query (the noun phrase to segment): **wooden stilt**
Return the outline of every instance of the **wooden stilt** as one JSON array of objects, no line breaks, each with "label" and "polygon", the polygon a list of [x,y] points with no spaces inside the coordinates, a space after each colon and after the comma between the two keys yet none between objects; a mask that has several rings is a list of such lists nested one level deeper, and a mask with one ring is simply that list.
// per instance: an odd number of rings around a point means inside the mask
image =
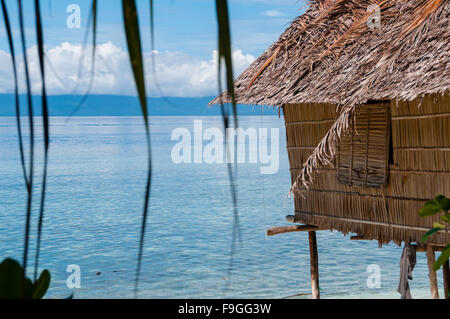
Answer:
[{"label": "wooden stilt", "polygon": [[439,299],[439,295],[438,288],[436,271],[434,271],[433,267],[435,263],[436,259],[435,260],[435,255],[433,247],[429,245],[426,246],[427,250],[427,257],[428,261],[429,277],[430,283],[431,295],[433,299]]},{"label": "wooden stilt", "polygon": [[449,291],[450,281],[450,275],[449,262],[447,259],[447,261],[442,267],[443,274],[443,278],[445,297],[446,299],[450,299]]},{"label": "wooden stilt", "polygon": [[311,274],[312,296],[313,299],[320,299],[319,282],[318,254],[317,245],[316,232],[314,231],[310,231],[309,234],[310,259]]}]

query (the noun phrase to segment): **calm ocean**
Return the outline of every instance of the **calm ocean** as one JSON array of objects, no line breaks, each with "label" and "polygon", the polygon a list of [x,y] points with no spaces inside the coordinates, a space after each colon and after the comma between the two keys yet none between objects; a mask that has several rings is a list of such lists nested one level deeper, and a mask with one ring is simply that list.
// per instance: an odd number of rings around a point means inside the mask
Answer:
[{"label": "calm ocean", "polygon": [[[145,247],[139,296],[143,298],[281,298],[310,292],[308,234],[296,233],[267,238],[264,231],[269,227],[286,225],[285,216],[293,213],[293,200],[287,197],[290,181],[283,118],[254,116],[240,118],[241,128],[280,128],[280,157],[278,174],[260,175],[260,164],[240,164],[237,168],[238,197],[242,244],[237,246],[231,277],[228,272],[232,238],[232,205],[226,164],[174,164],[171,158],[171,150],[177,142],[170,139],[174,128],[183,127],[193,132],[193,120],[203,120],[204,127],[222,127],[222,119],[215,117],[155,117],[151,118],[154,172],[150,213]],[[40,264],[51,271],[52,281],[48,298],[64,298],[74,292],[75,298],[132,298],[146,173],[146,150],[142,120],[137,117],[76,117],[51,119],[51,146],[48,187]],[[318,234],[321,294],[323,298],[400,298],[397,289],[401,249],[392,243],[379,250],[377,242],[355,242],[339,233],[326,231]],[[26,194],[20,165],[15,118],[0,117],[0,259],[11,257],[21,260],[23,241]],[[429,298],[428,277],[425,254],[419,253],[411,284],[413,297]],[[71,291],[66,284],[68,265],[78,265],[81,270],[81,288]],[[367,285],[367,266],[377,264],[381,271],[381,289],[370,289]],[[42,160],[42,140],[39,132],[38,176]],[[38,201],[35,200],[33,230],[35,235]],[[442,275],[439,271],[439,281],[442,288]],[[32,251],[36,248],[33,234]],[[40,199],[36,188],[35,199]]]}]

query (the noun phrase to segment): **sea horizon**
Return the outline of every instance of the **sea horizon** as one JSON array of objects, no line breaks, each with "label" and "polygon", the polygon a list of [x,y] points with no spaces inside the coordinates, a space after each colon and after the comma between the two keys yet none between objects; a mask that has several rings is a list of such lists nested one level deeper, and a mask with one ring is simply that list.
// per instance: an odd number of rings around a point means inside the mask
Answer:
[{"label": "sea horizon", "polygon": [[[80,95],[52,95],[48,96],[49,117],[60,116],[142,116],[142,112],[139,104],[139,98],[135,96],[111,95],[99,94],[87,96],[83,102],[84,96]],[[149,116],[221,116],[221,110],[219,105],[209,105],[208,103],[213,100],[213,96],[193,97],[147,97],[149,108]],[[267,106],[245,105],[237,105],[237,111],[239,116],[278,116],[278,111],[275,107]],[[15,103],[15,94],[0,94],[0,116],[16,116]],[[32,98],[34,116],[42,116],[42,95],[33,95]],[[20,94],[19,99],[21,110],[21,116],[28,116],[28,104],[26,94]],[[230,116],[233,114],[231,105],[226,103],[225,107]]]}]

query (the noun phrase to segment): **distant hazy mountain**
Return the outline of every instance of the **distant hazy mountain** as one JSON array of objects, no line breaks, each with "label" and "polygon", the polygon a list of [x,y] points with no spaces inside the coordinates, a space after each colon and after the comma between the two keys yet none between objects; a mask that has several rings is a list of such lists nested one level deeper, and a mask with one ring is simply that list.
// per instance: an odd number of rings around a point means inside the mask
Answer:
[{"label": "distant hazy mountain", "polygon": [[[148,100],[150,111],[150,115],[155,116],[213,116],[222,115],[219,106],[207,106],[212,97],[194,98],[170,98],[149,98]],[[74,115],[76,116],[141,116],[140,106],[137,97],[105,95],[90,95]],[[83,97],[74,95],[62,95],[60,96],[49,96],[49,110],[51,116],[67,116],[73,113]],[[238,115],[269,115],[274,116],[279,114],[271,108],[256,106],[238,105]],[[0,116],[15,116],[15,108],[14,95],[0,94]],[[41,98],[38,96],[33,96],[34,114],[38,116],[41,115]],[[27,109],[26,96],[21,94],[21,114],[27,115]]]}]

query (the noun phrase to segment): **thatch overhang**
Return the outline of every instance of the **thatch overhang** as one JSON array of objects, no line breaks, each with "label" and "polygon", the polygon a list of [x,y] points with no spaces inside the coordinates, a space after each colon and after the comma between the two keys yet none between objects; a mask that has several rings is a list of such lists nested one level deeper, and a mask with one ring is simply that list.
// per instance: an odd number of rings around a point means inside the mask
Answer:
[{"label": "thatch overhang", "polygon": [[[321,165],[327,165],[334,159],[340,135],[349,125],[354,108],[369,101],[386,100],[397,100],[410,101],[431,94],[448,94],[450,87],[450,29],[449,24],[450,0],[311,0],[305,13],[294,20],[278,40],[238,77],[235,83],[236,103],[243,104],[281,106],[288,104],[319,103],[336,104],[340,115],[308,160],[294,185],[293,190],[308,187],[314,169]],[[370,28],[368,22],[375,12],[370,6],[375,4],[380,8],[381,22],[379,26]],[[231,102],[225,92],[210,103]]]}]

